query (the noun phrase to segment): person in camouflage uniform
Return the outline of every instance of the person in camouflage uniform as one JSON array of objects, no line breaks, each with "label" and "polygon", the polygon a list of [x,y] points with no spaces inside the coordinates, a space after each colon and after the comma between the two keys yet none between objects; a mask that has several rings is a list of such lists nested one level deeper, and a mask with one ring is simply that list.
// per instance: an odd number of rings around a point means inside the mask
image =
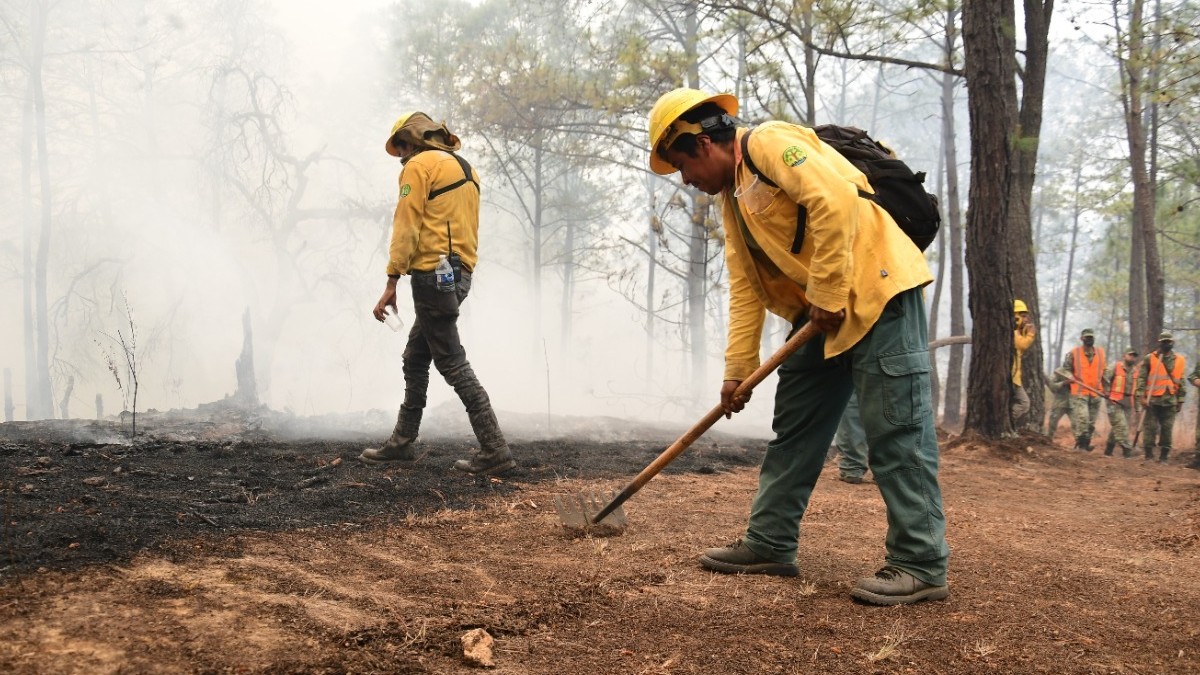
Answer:
[{"label": "person in camouflage uniform", "polygon": [[1164,332],[1160,334],[1158,350],[1147,357],[1139,367],[1136,391],[1137,397],[1146,407],[1142,431],[1142,445],[1146,460],[1153,460],[1153,451],[1157,441],[1160,463],[1166,463],[1171,450],[1174,420],[1181,407],[1186,394],[1183,375],[1186,368],[1184,356],[1173,353],[1173,335],[1169,332]]},{"label": "person in camouflage uniform", "polygon": [[[1196,427],[1196,442],[1193,459],[1189,467],[1200,469],[1200,412],[1198,412]],[[1188,377],[1191,384],[1196,387],[1200,388],[1200,360],[1199,358],[1196,367]]]},{"label": "person in camouflage uniform", "polygon": [[1134,408],[1135,370],[1138,354],[1131,346],[1125,353],[1122,360],[1116,362],[1105,370],[1102,380],[1104,391],[1108,392],[1107,411],[1111,429],[1105,446],[1104,455],[1112,456],[1116,445],[1120,445],[1125,458],[1131,458],[1134,450],[1129,437],[1128,415]]},{"label": "person in camouflage uniform", "polygon": [[1046,433],[1049,437],[1053,437],[1060,421],[1065,416],[1070,423],[1071,408],[1070,383],[1063,373],[1056,370],[1047,382],[1047,386],[1050,390],[1052,401]]},{"label": "person in camouflage uniform", "polygon": [[1089,328],[1081,332],[1081,344],[1068,353],[1063,364],[1063,369],[1070,374],[1075,381],[1070,384],[1071,394],[1071,421],[1076,440],[1075,449],[1091,452],[1091,441],[1100,409],[1101,397],[1101,379],[1106,363],[1105,349],[1094,345],[1094,331]]}]

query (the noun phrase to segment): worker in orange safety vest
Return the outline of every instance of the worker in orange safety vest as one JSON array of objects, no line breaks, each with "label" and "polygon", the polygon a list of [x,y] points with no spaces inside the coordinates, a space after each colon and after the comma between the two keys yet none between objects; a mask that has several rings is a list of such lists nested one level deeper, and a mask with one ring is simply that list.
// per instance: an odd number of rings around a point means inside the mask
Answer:
[{"label": "worker in orange safety vest", "polygon": [[1181,408],[1185,397],[1184,376],[1186,365],[1184,357],[1173,352],[1173,334],[1163,331],[1159,337],[1158,349],[1144,360],[1138,372],[1137,397],[1146,407],[1142,429],[1142,445],[1146,460],[1152,460],[1156,440],[1159,450],[1159,463],[1166,463],[1171,450],[1174,419]]},{"label": "worker in orange safety vest", "polygon": [[1132,457],[1133,447],[1130,442],[1128,421],[1130,412],[1134,410],[1136,374],[1135,370],[1139,353],[1130,346],[1125,352],[1122,360],[1117,361],[1105,371],[1103,378],[1104,391],[1108,392],[1107,412],[1110,425],[1110,432],[1105,446],[1104,455],[1112,456],[1116,445],[1120,444],[1125,458]]},{"label": "worker in orange safety vest", "polygon": [[1077,382],[1071,382],[1071,424],[1076,438],[1075,449],[1091,452],[1090,445],[1100,408],[1102,384],[1101,379],[1106,366],[1104,349],[1094,345],[1094,332],[1090,327],[1081,331],[1081,344],[1067,354],[1063,364],[1063,369],[1071,374]]}]

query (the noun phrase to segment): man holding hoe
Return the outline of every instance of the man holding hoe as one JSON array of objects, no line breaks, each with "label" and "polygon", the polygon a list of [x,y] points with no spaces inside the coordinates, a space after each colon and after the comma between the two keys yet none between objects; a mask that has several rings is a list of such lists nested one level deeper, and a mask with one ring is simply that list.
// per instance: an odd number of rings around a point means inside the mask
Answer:
[{"label": "man holding hoe", "polygon": [[[745,535],[728,547],[708,549],[699,559],[702,566],[720,572],[796,576],[799,526],[847,401],[856,390],[870,447],[869,465],[887,507],[886,564],[872,576],[859,579],[850,594],[858,600],[881,605],[905,604],[948,597],[945,522],[937,476],[938,452],[931,401],[926,317],[920,288],[933,280],[921,252],[884,209],[860,194],[873,192],[864,175],[807,127],[772,121],[750,130],[740,125],[736,97],[684,88],[665,93],[649,112],[650,168],[661,176],[680,171],[684,183],[711,195],[721,194],[730,292],[728,339],[721,399],[727,415],[743,410],[745,400],[734,395],[739,384],[757,367],[760,338],[766,310],[783,317],[798,327],[807,319],[823,332],[798,350],[779,369],[773,428]],[[772,187],[749,168],[747,159],[777,187]]]}]

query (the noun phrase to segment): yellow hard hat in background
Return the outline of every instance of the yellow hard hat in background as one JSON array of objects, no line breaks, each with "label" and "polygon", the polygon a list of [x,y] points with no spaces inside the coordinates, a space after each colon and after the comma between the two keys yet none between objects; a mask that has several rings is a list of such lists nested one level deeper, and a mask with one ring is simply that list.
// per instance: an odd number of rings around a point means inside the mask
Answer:
[{"label": "yellow hard hat in background", "polygon": [[711,95],[697,89],[679,88],[663,94],[656,102],[649,113],[649,128],[650,152],[649,167],[658,175],[669,175],[677,171],[672,165],[659,157],[656,150],[666,134],[667,130],[686,112],[706,102],[713,102],[723,109],[728,115],[735,116],[740,108],[737,98],[730,94],[721,94]]},{"label": "yellow hard hat in background", "polygon": [[1022,300],[1018,299],[1014,301],[1014,313],[1024,312],[1028,312],[1028,309],[1025,303]]},{"label": "yellow hard hat in background", "polygon": [[404,114],[399,117],[393,126],[391,131],[385,143],[385,150],[390,155],[398,157],[399,153],[391,141],[395,135],[416,112],[412,111]]}]

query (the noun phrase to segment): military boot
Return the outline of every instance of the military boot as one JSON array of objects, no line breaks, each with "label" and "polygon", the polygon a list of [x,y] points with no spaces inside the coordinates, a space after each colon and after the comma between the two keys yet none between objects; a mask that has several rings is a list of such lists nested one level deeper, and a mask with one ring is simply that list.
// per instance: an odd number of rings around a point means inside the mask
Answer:
[{"label": "military boot", "polygon": [[1168,458],[1171,448],[1167,447],[1160,447],[1159,462],[1162,463],[1167,463]]},{"label": "military boot", "polygon": [[1112,456],[1114,452],[1115,444],[1115,440],[1111,440],[1107,441],[1104,450],[1104,456]]},{"label": "military boot", "polygon": [[1129,459],[1133,457],[1133,447],[1126,445],[1122,445],[1123,452],[1122,456],[1126,459]]},{"label": "military boot", "polygon": [[1153,459],[1154,451],[1152,446],[1150,447],[1143,447],[1144,455],[1144,459],[1148,461]]},{"label": "military boot", "polygon": [[506,445],[499,448],[478,452],[469,459],[457,460],[453,466],[457,470],[472,474],[482,474],[497,475],[508,471],[516,467],[516,463],[512,456],[510,449]]},{"label": "military boot", "polygon": [[381,448],[367,448],[359,456],[359,460],[367,464],[383,464],[387,463],[413,461],[417,458],[413,445],[416,439],[393,434]]}]

